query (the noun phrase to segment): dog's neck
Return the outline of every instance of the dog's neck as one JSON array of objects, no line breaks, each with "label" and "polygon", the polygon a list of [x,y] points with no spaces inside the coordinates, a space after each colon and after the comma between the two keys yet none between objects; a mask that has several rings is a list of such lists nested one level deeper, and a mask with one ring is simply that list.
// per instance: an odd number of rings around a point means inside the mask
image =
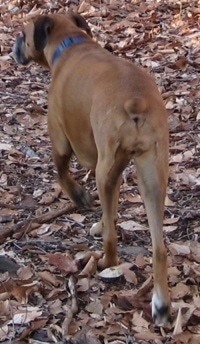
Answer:
[{"label": "dog's neck", "polygon": [[65,37],[60,43],[54,51],[52,58],[52,66],[55,62],[60,56],[64,50],[74,44],[76,44],[84,41],[86,38],[82,36],[77,36],[73,37]]}]

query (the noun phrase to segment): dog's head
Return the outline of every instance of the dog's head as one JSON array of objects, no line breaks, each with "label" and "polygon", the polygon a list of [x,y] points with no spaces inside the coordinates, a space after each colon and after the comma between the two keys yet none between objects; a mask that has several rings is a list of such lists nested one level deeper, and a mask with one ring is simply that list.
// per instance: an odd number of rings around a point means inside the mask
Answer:
[{"label": "dog's head", "polygon": [[26,65],[32,60],[44,66],[49,67],[44,53],[44,50],[47,45],[52,40],[52,36],[56,40],[62,39],[63,37],[72,35],[76,34],[82,30],[88,35],[92,37],[91,31],[87,23],[83,17],[78,14],[71,12],[66,13],[68,14],[60,14],[40,15],[35,18],[28,23],[24,28],[24,29],[17,37],[13,47],[13,57],[19,64]]}]

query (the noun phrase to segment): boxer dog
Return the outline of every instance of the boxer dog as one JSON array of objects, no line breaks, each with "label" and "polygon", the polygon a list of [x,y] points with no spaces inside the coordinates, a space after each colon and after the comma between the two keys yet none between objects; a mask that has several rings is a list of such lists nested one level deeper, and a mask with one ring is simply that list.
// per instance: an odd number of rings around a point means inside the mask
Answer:
[{"label": "boxer dog", "polygon": [[90,29],[84,18],[77,14],[68,12],[67,14],[57,14],[41,15],[30,21],[16,39],[13,49],[14,58],[19,63],[26,66],[31,60],[50,69],[52,74],[52,79],[48,97],[48,128],[51,141],[54,161],[57,169],[59,182],[63,190],[78,206],[87,207],[91,205],[92,197],[70,176],[68,169],[71,156],[75,154],[80,164],[89,169],[95,169],[97,188],[102,208],[102,220],[91,228],[91,235],[102,233],[104,246],[104,257],[98,262],[101,268],[111,267],[118,264],[117,247],[117,239],[115,226],[122,171],[133,158],[137,172],[138,186],[145,205],[152,239],[153,257],[154,290],[152,300],[152,315],[156,324],[162,324],[168,322],[170,315],[170,302],[168,293],[167,274],[167,256],[163,238],[162,228],[166,190],[168,175],[168,130],[166,113],[161,96],[153,80],[145,71],[126,60],[116,57],[93,41]]}]

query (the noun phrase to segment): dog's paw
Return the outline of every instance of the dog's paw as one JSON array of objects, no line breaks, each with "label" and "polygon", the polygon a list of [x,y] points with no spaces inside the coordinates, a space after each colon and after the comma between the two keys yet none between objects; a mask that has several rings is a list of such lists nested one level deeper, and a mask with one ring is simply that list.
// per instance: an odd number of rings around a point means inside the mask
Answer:
[{"label": "dog's paw", "polygon": [[163,302],[162,298],[161,300],[161,295],[159,295],[156,293],[154,293],[152,299],[152,314],[153,320],[156,325],[162,325],[171,323],[171,313],[170,304],[168,303]]},{"label": "dog's paw", "polygon": [[103,228],[102,225],[102,221],[99,222],[95,223],[94,223],[91,228],[90,231],[90,235],[94,237],[102,237],[102,232]]},{"label": "dog's paw", "polygon": [[105,256],[101,259],[99,259],[98,264],[98,268],[101,270],[103,270],[107,268],[119,265],[119,259],[116,255],[116,257],[112,256],[114,257],[106,257],[106,255],[103,255]]},{"label": "dog's paw", "polygon": [[76,189],[76,194],[74,195],[73,200],[79,209],[80,208],[91,208],[91,207],[93,203],[93,199],[89,192],[86,192],[84,189],[80,188],[77,191]]}]

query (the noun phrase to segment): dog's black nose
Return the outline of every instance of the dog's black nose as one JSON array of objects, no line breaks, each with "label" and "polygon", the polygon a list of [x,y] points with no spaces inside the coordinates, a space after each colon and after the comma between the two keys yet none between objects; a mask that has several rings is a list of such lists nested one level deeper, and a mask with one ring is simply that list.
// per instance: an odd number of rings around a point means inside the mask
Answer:
[{"label": "dog's black nose", "polygon": [[28,64],[30,61],[30,59],[25,56],[24,51],[24,42],[25,40],[24,35],[25,34],[21,33],[16,37],[16,40],[13,46],[12,53],[13,57],[17,63],[24,65]]},{"label": "dog's black nose", "polygon": [[13,46],[12,52],[13,54],[13,56],[16,61],[16,62],[21,63],[21,52],[24,41],[23,35],[21,34],[19,34],[16,38],[16,40]]}]

